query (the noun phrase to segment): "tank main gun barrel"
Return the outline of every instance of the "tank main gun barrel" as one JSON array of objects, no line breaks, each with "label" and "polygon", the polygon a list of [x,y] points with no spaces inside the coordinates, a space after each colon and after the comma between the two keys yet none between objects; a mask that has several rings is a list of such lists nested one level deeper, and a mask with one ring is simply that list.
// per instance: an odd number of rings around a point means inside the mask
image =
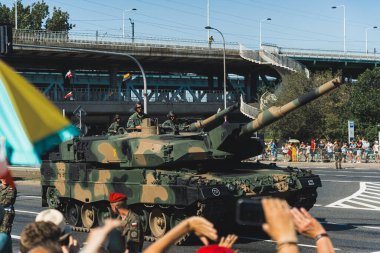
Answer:
[{"label": "tank main gun barrel", "polygon": [[243,126],[240,131],[239,136],[243,136],[247,134],[255,132],[282,118],[290,112],[308,103],[321,96],[338,87],[342,84],[342,78],[336,78],[332,80],[299,97],[288,103],[280,107],[274,106],[260,113],[255,120],[252,121]]},{"label": "tank main gun barrel", "polygon": [[231,112],[239,108],[239,103],[236,103],[232,105],[223,110],[203,120],[200,120],[191,124],[188,129],[190,130],[188,131],[195,131],[199,129],[203,128],[219,119],[220,119],[227,115]]}]

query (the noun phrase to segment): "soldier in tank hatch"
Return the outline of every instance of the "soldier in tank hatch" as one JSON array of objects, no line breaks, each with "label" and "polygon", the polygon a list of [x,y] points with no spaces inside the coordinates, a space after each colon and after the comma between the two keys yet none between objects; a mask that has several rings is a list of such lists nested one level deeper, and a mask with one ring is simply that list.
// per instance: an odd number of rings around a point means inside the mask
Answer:
[{"label": "soldier in tank hatch", "polygon": [[136,103],[134,107],[135,113],[130,116],[127,122],[126,128],[129,129],[133,129],[133,128],[137,129],[141,129],[141,124],[143,119],[146,118],[147,118],[147,116],[143,111],[143,105],[139,102],[137,103]]},{"label": "soldier in tank hatch", "polygon": [[118,130],[120,126],[120,117],[117,113],[114,118],[113,123],[109,126],[108,130],[108,134],[113,135],[117,134],[118,132]]},{"label": "soldier in tank hatch", "polygon": [[113,212],[118,214],[118,219],[122,220],[122,224],[119,229],[121,233],[122,237],[121,239],[125,249],[129,249],[129,253],[141,252],[143,245],[144,237],[141,220],[139,216],[130,209],[127,204],[127,196],[121,193],[115,192],[111,192],[109,196],[109,201]]},{"label": "soldier in tank hatch", "polygon": [[16,188],[12,187],[6,178],[0,178],[1,183],[0,190],[0,205],[4,207],[5,211],[4,217],[3,221],[0,226],[0,232],[6,233],[10,234],[12,228],[13,222],[15,215],[14,205],[16,198],[17,192]]}]

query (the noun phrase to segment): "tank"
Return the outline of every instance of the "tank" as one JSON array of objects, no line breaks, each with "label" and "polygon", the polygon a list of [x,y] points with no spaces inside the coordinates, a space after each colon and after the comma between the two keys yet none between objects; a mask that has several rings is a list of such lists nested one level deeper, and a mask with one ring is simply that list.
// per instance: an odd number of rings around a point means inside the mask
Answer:
[{"label": "tank", "polygon": [[[140,132],[128,132],[112,136],[100,136],[78,137],[60,144],[58,149],[48,154],[48,158],[41,163],[42,205],[60,210],[64,215],[68,223],[76,230],[84,231],[103,223],[104,219],[110,215],[111,211],[108,201],[109,192],[117,191],[128,195],[128,204],[141,217],[146,239],[152,241],[164,235],[168,230],[187,217],[195,215],[204,216],[218,226],[222,220],[225,227],[228,221],[233,221],[236,201],[241,198],[254,198],[266,196],[273,196],[286,199],[291,206],[312,208],[317,199],[317,188],[322,186],[320,177],[307,170],[290,167],[286,168],[247,161],[248,158],[263,154],[264,144],[259,138],[251,137],[253,133],[284,117],[285,115],[337,87],[342,83],[338,77],[280,107],[272,107],[260,113],[255,119],[248,123],[229,123],[222,118],[239,109],[239,104],[235,104],[204,120],[198,121],[188,126],[188,131],[178,135],[163,134],[157,121],[144,119]],[[188,238],[186,234],[178,243],[183,243]]]}]

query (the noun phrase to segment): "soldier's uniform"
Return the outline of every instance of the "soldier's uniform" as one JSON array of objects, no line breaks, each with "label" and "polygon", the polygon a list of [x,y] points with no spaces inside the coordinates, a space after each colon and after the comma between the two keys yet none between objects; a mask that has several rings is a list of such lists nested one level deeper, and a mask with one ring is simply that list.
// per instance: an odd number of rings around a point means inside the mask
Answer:
[{"label": "soldier's uniform", "polygon": [[109,134],[116,134],[120,126],[119,122],[117,121],[114,122],[109,126],[108,131]]},{"label": "soldier's uniform", "polygon": [[[129,250],[129,253],[142,252],[143,245],[144,239],[143,229],[140,220],[139,216],[135,213],[133,211],[129,210],[128,214],[122,222],[121,231],[122,229],[122,236],[124,236],[125,248]],[[119,216],[119,219],[121,219],[121,216]]]},{"label": "soldier's uniform", "polygon": [[15,199],[16,201],[17,190],[9,185],[4,185],[0,186],[0,205],[3,206],[5,211],[4,218],[0,226],[0,232],[6,233],[9,234],[11,233],[12,226],[15,215],[14,207]]},{"label": "soldier's uniform", "polygon": [[161,126],[163,129],[168,130],[174,134],[176,135],[179,134],[180,131],[185,131],[186,129],[186,125],[184,124],[179,123],[176,118],[176,114],[172,111],[170,111],[167,116],[168,120],[165,121]]},{"label": "soldier's uniform", "polygon": [[126,128],[130,129],[131,128],[137,128],[135,127],[141,125],[143,119],[147,117],[147,115],[143,113],[140,114],[136,112],[130,116],[127,122]]}]

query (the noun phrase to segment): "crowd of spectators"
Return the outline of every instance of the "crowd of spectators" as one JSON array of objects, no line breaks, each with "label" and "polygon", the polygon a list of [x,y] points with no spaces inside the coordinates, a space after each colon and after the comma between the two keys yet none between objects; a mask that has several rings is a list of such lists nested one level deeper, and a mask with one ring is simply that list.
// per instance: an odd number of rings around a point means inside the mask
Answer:
[{"label": "crowd of spectators", "polygon": [[[122,227],[123,220],[110,218],[106,220],[104,226],[92,229],[84,243],[80,244],[70,232],[69,228],[66,224],[63,216],[59,211],[52,209],[47,209],[37,215],[35,222],[26,225],[23,230],[20,237],[20,252],[23,253],[62,253],[80,253],[112,252],[110,245],[116,242],[109,236],[116,230],[122,230],[126,227]],[[261,200],[266,222],[261,227],[277,245],[276,252],[285,252],[294,253],[299,252],[297,232],[302,235],[308,238],[314,239],[318,253],[328,253],[335,252],[332,242],[322,225],[303,208],[290,208],[285,200],[273,198],[265,198]],[[145,253],[158,253],[165,252],[176,243],[179,238],[189,233],[194,233],[199,239],[202,245],[196,252],[200,253],[215,252],[230,253],[237,252],[233,245],[238,241],[238,236],[233,234],[228,235],[219,239],[218,232],[212,223],[202,217],[194,216],[186,219],[170,230],[162,237],[141,251]],[[6,237],[7,240],[0,241],[0,246],[7,245],[7,251],[0,252],[12,252],[10,248],[10,237]],[[126,247],[116,252],[130,252]],[[0,215],[2,210],[0,205]]]},{"label": "crowd of spectators", "polygon": [[[291,142],[284,142],[279,146],[275,140],[271,140],[270,142],[265,142],[266,146],[264,154],[258,157],[259,160],[284,161],[305,162],[329,162],[335,160],[334,144],[338,140],[324,140],[326,139],[316,140],[312,139],[309,141],[305,141],[291,140]],[[352,140],[349,142],[341,142],[341,154],[342,162],[354,163],[369,162],[380,162],[379,155],[380,148],[378,141],[369,142],[367,138],[357,138],[356,140]]]}]

